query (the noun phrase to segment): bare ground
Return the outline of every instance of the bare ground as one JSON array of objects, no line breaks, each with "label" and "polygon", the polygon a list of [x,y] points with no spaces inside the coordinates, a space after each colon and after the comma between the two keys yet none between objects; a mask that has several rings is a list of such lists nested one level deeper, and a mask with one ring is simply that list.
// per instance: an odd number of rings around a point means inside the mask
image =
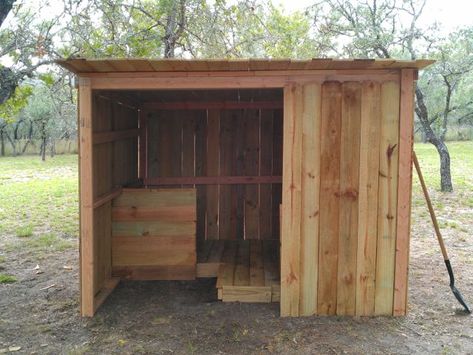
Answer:
[{"label": "bare ground", "polygon": [[[0,263],[1,272],[15,275],[19,281],[11,284],[0,284],[0,351],[16,350],[20,353],[52,354],[139,353],[203,353],[207,354],[228,353],[293,353],[350,354],[423,353],[446,354],[473,353],[473,317],[460,312],[448,285],[448,277],[425,208],[418,195],[414,198],[409,301],[409,316],[396,318],[381,317],[365,318],[311,317],[295,319],[283,319],[278,317],[278,304],[224,304],[216,301],[215,280],[209,279],[190,282],[122,282],[93,319],[82,319],[79,315],[78,292],[78,257],[77,248],[48,253],[19,248],[7,249],[4,254],[6,262]],[[473,207],[460,207],[459,201],[471,200],[473,193],[466,195],[432,193],[434,202],[442,201],[444,207],[440,213],[447,246],[451,256],[458,287],[468,301],[473,304],[472,252],[473,248]],[[2,245],[15,236],[2,236]]]}]

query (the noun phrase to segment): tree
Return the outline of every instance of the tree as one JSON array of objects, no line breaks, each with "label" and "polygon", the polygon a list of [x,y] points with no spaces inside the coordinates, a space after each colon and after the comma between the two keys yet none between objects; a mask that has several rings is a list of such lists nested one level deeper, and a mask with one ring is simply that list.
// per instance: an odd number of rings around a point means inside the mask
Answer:
[{"label": "tree", "polygon": [[31,94],[32,94],[32,87],[28,85],[24,85],[16,88],[14,93],[10,99],[4,104],[0,106],[0,155],[5,157],[5,138],[12,144],[15,154],[16,147],[13,143],[14,138],[10,135],[8,130],[13,123],[15,119],[26,105]]},{"label": "tree", "polygon": [[[438,32],[435,27],[421,28],[418,24],[427,0],[387,0],[383,1],[371,0],[359,0],[355,2],[346,0],[327,0],[313,6],[312,11],[314,19],[314,24],[318,32],[325,33],[330,33],[337,37],[339,41],[332,46],[332,51],[338,55],[354,57],[404,58],[414,60],[420,57],[436,57],[439,50],[435,44],[441,40]],[[471,61],[460,63],[452,62],[450,58],[440,56],[439,62],[434,69],[438,72],[447,90],[447,99],[443,102],[442,116],[444,130],[437,134],[431,125],[438,117],[433,117],[426,102],[426,91],[429,87],[424,84],[422,76],[415,91],[416,101],[415,111],[424,131],[427,141],[433,144],[439,153],[440,161],[441,191],[453,191],[450,169],[450,155],[444,140],[448,124],[448,118],[452,110],[451,99],[457,88],[463,74],[470,71],[472,67]],[[445,47],[444,54],[448,53],[449,49]]]},{"label": "tree", "polygon": [[[13,63],[10,67],[0,66],[0,105],[7,101],[13,94],[18,86],[24,78],[30,78],[34,76],[38,68],[45,65],[53,63],[57,53],[55,52],[53,39],[57,36],[60,26],[59,20],[61,15],[55,15],[50,18],[44,17],[38,18],[37,13],[42,11],[43,4],[39,4],[38,8],[26,7],[22,3],[16,4],[14,0],[2,0],[0,3],[0,19],[4,18],[0,24],[0,58],[7,58]],[[6,24],[4,22],[9,12],[13,13],[14,21],[10,21],[7,26],[1,26]]]}]

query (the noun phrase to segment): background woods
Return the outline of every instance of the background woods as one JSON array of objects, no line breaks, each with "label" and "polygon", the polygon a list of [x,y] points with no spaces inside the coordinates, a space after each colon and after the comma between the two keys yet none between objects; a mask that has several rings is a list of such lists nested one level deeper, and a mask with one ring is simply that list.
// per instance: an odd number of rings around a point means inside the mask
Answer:
[{"label": "background woods", "polygon": [[439,155],[441,176],[440,183],[442,191],[451,191],[450,156],[445,140],[464,140],[473,138],[473,35],[473,27],[460,28],[450,33],[434,22],[425,21],[429,5],[426,1],[408,0],[366,0],[352,1],[338,0],[316,1],[303,11],[289,12],[269,1],[259,0],[250,1],[164,0],[155,1],[139,0],[94,0],[72,1],[64,0],[29,2],[21,0],[1,0],[0,6],[0,155],[16,155],[31,152],[39,153],[44,160],[47,154],[73,149],[76,136],[75,92],[70,75],[50,63],[61,57],[107,57],[228,58],[249,57],[290,58],[338,57],[416,59],[424,57],[436,59],[438,63],[421,74],[416,93],[416,126],[417,138],[433,144]]}]

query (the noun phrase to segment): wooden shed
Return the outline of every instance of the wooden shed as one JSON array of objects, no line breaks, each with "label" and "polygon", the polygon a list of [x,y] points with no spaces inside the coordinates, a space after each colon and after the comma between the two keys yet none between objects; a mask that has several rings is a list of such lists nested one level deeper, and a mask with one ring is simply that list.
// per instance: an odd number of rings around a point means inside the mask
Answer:
[{"label": "wooden shed", "polygon": [[102,60],[68,59],[57,63],[78,75],[79,91],[80,174],[80,281],[81,315],[92,316],[120,280],[190,280],[200,277],[215,277],[218,298],[225,302],[280,302],[280,316],[331,315],[402,315],[406,313],[407,297],[411,192],[411,157],[413,138],[414,86],[418,71],[432,61],[360,60],[315,59],[311,60]]}]

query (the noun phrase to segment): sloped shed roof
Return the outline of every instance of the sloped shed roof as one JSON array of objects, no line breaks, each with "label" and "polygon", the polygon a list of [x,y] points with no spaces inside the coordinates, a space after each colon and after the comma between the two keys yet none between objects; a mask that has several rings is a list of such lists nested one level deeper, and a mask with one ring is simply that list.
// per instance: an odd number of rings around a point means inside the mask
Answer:
[{"label": "sloped shed roof", "polygon": [[131,72],[166,72],[231,71],[254,71],[329,70],[374,69],[421,69],[435,62],[423,59],[412,61],[388,59],[320,59],[304,60],[282,59],[234,59],[230,60],[212,59],[199,59],[193,60],[177,59],[80,59],[70,59],[58,60],[57,63],[68,70],[77,74],[94,73]]}]

